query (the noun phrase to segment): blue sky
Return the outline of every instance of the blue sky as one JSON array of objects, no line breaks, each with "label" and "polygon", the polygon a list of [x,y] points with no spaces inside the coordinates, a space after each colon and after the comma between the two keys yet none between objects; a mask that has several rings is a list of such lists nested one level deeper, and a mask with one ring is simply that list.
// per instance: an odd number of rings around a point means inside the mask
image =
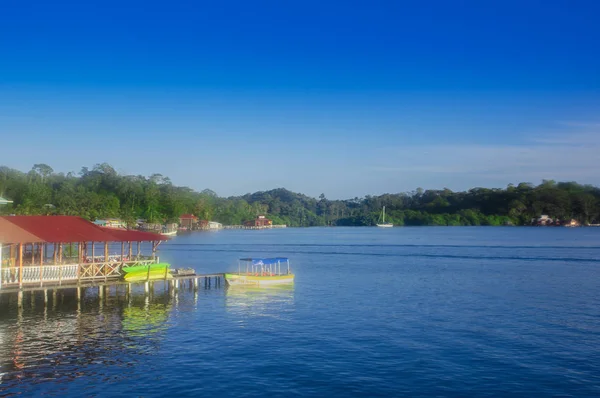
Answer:
[{"label": "blue sky", "polygon": [[501,187],[522,181],[538,183],[542,179],[571,180],[599,185],[600,113],[600,32],[595,16],[600,15],[600,3],[593,1],[328,1],[221,1],[217,2],[89,1],[7,1],[0,12],[0,164],[24,170],[41,161],[64,173],[107,161],[123,174],[164,174],[176,183],[197,189],[210,188],[223,196],[281,187],[315,196],[342,198],[426,188],[468,189],[476,186]]}]

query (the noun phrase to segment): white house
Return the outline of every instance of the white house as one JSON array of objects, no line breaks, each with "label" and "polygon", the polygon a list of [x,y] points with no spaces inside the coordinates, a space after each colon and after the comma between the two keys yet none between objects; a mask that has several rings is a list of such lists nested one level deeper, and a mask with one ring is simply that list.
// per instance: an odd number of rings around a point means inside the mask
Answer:
[{"label": "white house", "polygon": [[213,221],[209,221],[208,224],[208,229],[212,230],[215,229],[222,229],[223,227],[224,226],[220,223]]}]

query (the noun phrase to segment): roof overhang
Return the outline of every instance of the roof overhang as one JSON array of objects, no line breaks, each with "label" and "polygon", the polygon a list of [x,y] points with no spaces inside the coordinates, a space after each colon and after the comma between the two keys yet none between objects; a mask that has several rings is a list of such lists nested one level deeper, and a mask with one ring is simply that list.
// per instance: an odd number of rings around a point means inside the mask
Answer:
[{"label": "roof overhang", "polygon": [[0,243],[68,243],[91,242],[140,242],[169,240],[165,236],[153,233],[131,230],[123,230],[101,227],[79,217],[69,216],[5,216],[0,218]]}]

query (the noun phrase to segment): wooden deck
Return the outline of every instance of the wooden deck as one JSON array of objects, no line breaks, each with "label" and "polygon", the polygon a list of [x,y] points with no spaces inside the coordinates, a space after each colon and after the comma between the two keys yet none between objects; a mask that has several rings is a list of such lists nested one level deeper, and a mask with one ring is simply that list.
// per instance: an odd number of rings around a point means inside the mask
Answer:
[{"label": "wooden deck", "polygon": [[174,275],[172,279],[157,279],[146,281],[129,282],[121,280],[93,281],[82,281],[79,283],[67,283],[64,281],[60,284],[52,284],[48,283],[43,286],[36,285],[24,286],[20,288],[17,286],[8,286],[0,288],[0,295],[14,294],[18,294],[18,306],[22,306],[23,293],[28,292],[44,292],[45,301],[47,301],[48,291],[52,291],[54,297],[57,292],[76,289],[77,297],[80,300],[87,288],[98,288],[98,296],[102,297],[106,289],[112,286],[125,286],[127,292],[131,292],[134,285],[143,285],[145,293],[148,295],[156,283],[165,283],[171,291],[175,291],[186,285],[192,289],[198,289],[202,287],[206,289],[219,288],[225,284],[224,273],[216,273],[212,274],[204,274]]}]

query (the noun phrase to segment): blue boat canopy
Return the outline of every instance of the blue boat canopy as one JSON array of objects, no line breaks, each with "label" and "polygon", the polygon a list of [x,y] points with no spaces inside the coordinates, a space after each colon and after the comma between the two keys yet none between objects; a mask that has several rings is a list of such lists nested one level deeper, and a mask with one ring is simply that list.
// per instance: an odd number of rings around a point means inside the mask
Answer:
[{"label": "blue boat canopy", "polygon": [[263,265],[276,264],[280,262],[288,262],[289,260],[288,258],[282,257],[275,257],[273,258],[241,258],[240,261],[249,262],[250,262],[254,265]]}]

